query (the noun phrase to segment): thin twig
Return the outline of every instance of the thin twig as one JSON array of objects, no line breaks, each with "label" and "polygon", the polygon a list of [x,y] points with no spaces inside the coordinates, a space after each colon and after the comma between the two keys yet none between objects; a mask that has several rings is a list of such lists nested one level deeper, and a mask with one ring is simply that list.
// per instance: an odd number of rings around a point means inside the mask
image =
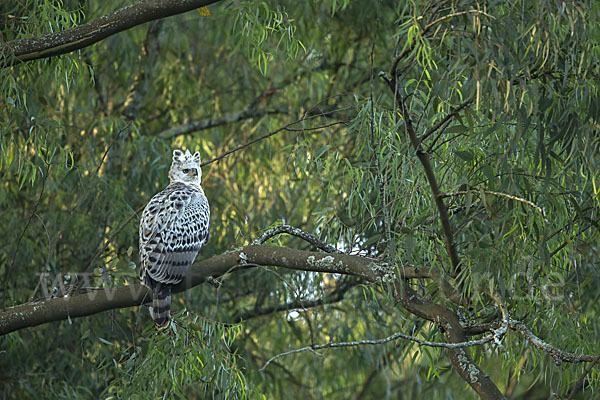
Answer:
[{"label": "thin twig", "polygon": [[434,342],[420,339],[416,337],[398,332],[386,338],[373,340],[364,340],[348,342],[341,342],[324,344],[313,346],[309,346],[281,353],[269,359],[258,371],[263,371],[271,362],[280,357],[305,351],[312,351],[329,348],[346,347],[362,345],[376,345],[383,344],[398,339],[403,339],[411,341],[423,346],[447,348],[451,348],[470,347],[480,345],[494,341],[495,335],[491,335],[478,340],[455,343],[450,343]]},{"label": "thin twig", "polygon": [[404,100],[398,92],[398,87],[396,77],[389,78],[385,72],[380,72],[379,76],[385,81],[394,95],[402,117],[404,121],[404,125],[412,146],[424,170],[425,175],[430,187],[436,207],[438,210],[443,233],[445,238],[446,246],[451,263],[453,276],[458,276],[461,270],[460,261],[454,240],[446,205],[440,196],[441,190],[428,154],[423,150]]},{"label": "thin twig", "polygon": [[445,193],[440,194],[441,197],[450,197],[460,195],[464,195],[468,193],[481,193],[493,195],[507,198],[513,200],[521,202],[529,205],[533,207],[538,211],[545,217],[545,213],[542,208],[541,208],[530,201],[516,196],[499,192],[484,190],[473,190],[471,191],[461,191]]},{"label": "thin twig", "polygon": [[33,218],[37,214],[37,209],[42,199],[45,190],[47,177],[48,177],[50,170],[52,164],[49,162],[46,166],[46,170],[43,177],[42,182],[42,187],[39,195],[32,212],[29,217],[26,224],[18,238],[12,257],[11,265],[6,269],[5,278],[4,291],[5,295],[3,296],[2,305],[3,308],[5,304],[6,294],[8,292],[8,286],[7,286],[10,281],[9,277],[12,270],[16,261],[16,257],[22,240],[27,230],[30,225]]},{"label": "thin twig", "polygon": [[578,379],[572,386],[568,393],[567,400],[571,400],[578,391],[581,390],[583,383],[585,379],[592,369],[595,366],[599,363],[600,359],[600,355],[595,358],[595,360],[590,363],[586,368],[582,374]]},{"label": "thin twig", "polygon": [[134,121],[142,105],[143,100],[148,90],[147,82],[152,80],[152,74],[155,69],[159,51],[161,45],[160,32],[164,24],[164,20],[156,20],[149,24],[145,39],[141,47],[138,57],[136,69],[139,70],[135,76],[129,90],[129,93],[124,103],[124,107],[122,113],[129,121]]},{"label": "thin twig", "polygon": [[[121,233],[124,228],[142,211],[145,206],[143,206],[138,209],[118,227],[116,231],[109,237],[102,249],[97,252],[92,259],[85,270],[86,272],[90,272],[97,259],[104,253],[110,244],[117,235]],[[82,280],[78,277],[71,287],[69,291],[69,295],[79,290]]]},{"label": "thin twig", "polygon": [[96,253],[86,269],[86,271],[90,271],[92,267],[95,262],[106,250],[112,241],[116,236],[122,232],[122,231],[131,221],[135,217],[142,211],[145,206],[142,206],[129,216],[117,229],[109,238],[102,249]]},{"label": "thin twig", "polygon": [[287,113],[285,109],[247,109],[242,111],[223,115],[217,118],[193,121],[184,125],[173,127],[158,133],[157,136],[167,139],[171,139],[178,136],[190,134],[195,132],[249,119],[256,118],[271,114]]},{"label": "thin twig", "polygon": [[[445,348],[449,349],[482,345],[493,341],[501,350],[504,350],[501,340],[506,334],[508,327],[519,332],[535,347],[547,353],[554,359],[556,364],[559,365],[563,362],[591,362],[593,367],[598,361],[599,356],[583,355],[578,355],[561,350],[547,343],[538,337],[529,330],[526,325],[519,321],[510,319],[505,319],[499,329],[492,330],[492,334],[481,339],[469,341],[454,343],[431,342],[398,332],[386,338],[381,339],[331,343],[304,347],[279,354],[269,359],[258,371],[262,371],[273,361],[278,358],[292,354],[307,351],[312,351],[329,348],[346,347],[365,345],[376,345],[383,344],[398,339],[403,339],[411,341],[423,346]],[[503,314],[507,316],[506,309],[502,308]]]},{"label": "thin twig", "polygon": [[533,346],[544,352],[549,354],[554,360],[557,366],[564,362],[570,362],[574,363],[583,362],[596,362],[597,356],[587,355],[579,355],[561,350],[544,341],[531,332],[527,326],[520,321],[510,320],[509,323],[510,328],[521,333],[523,337],[529,341]]},{"label": "thin twig", "polygon": [[260,141],[268,138],[282,131],[306,131],[317,130],[327,128],[333,126],[347,123],[348,121],[345,120],[333,122],[333,123],[311,128],[290,128],[294,125],[302,121],[303,120],[298,120],[284,126],[276,130],[255,139],[250,141],[247,143],[225,152],[219,156],[212,159],[201,164],[201,168],[202,167],[221,160],[231,154],[244,149],[249,146]]},{"label": "thin twig", "polygon": [[[34,214],[38,219],[44,228],[47,240],[47,246],[48,246],[45,266],[49,265],[51,250],[51,242],[49,233],[47,228],[42,218],[36,213],[34,213]],[[30,297],[30,302],[33,301],[35,294],[39,288],[41,283],[41,280],[39,280],[35,288]]]},{"label": "thin twig", "polygon": [[93,85],[98,97],[98,103],[101,109],[103,117],[108,116],[108,106],[106,102],[105,98],[102,92],[102,89],[96,69],[93,64],[90,56],[89,52],[85,52],[84,59],[85,62],[88,66],[91,77],[93,81]]},{"label": "thin twig", "polygon": [[[554,360],[557,365],[559,365],[563,362],[591,362],[595,364],[598,358],[590,355],[578,355],[561,350],[544,341],[531,332],[525,324],[517,320],[511,319],[507,309],[500,297],[492,292],[487,294],[498,304],[503,316],[503,327],[507,326],[516,331],[520,332],[524,338],[528,340],[532,345],[540,350],[549,354]],[[497,341],[496,343],[502,346]]]},{"label": "thin twig", "polygon": [[[389,351],[381,355],[378,361],[375,362],[372,370],[369,374],[363,381],[360,390],[354,393],[351,399],[354,400],[359,400],[366,397],[369,388],[374,381],[374,379],[383,369],[396,362],[395,353],[399,354],[397,359],[403,359],[411,349],[410,342],[405,342],[401,344],[403,345],[397,344]],[[413,325],[412,333],[419,331],[425,323],[425,320],[420,319],[416,321],[414,327]],[[403,352],[405,356],[403,357]]]},{"label": "thin twig", "polygon": [[310,131],[323,129],[329,127],[342,124],[345,124],[349,122],[348,120],[343,120],[339,121],[336,121],[328,124],[310,128],[291,128],[287,127],[283,130],[294,132]]},{"label": "thin twig", "polygon": [[447,122],[449,121],[457,114],[471,103],[474,100],[471,98],[463,103],[459,106],[450,112],[441,120],[434,126],[427,131],[420,139],[421,143],[427,138],[434,133]]},{"label": "thin twig", "polygon": [[346,293],[360,283],[358,279],[353,281],[347,281],[337,285],[335,289],[321,297],[308,300],[297,299],[286,303],[263,307],[250,311],[246,311],[236,316],[234,323],[240,323],[247,320],[261,316],[268,315],[281,311],[286,311],[298,309],[301,309],[305,311],[309,308],[313,308],[336,303],[344,299]]},{"label": "thin twig", "polygon": [[[420,36],[424,36],[433,26],[447,19],[466,14],[471,13],[484,15],[490,18],[495,19],[494,17],[482,11],[478,10],[467,10],[465,11],[457,12],[443,16],[426,25],[420,33]],[[417,37],[415,37],[410,45],[406,47],[404,51],[399,55],[395,59],[393,63],[390,71],[393,78],[395,79],[396,75],[396,71],[399,63],[413,48],[417,41]]]},{"label": "thin twig", "polygon": [[113,138],[110,143],[105,150],[100,162],[96,169],[94,173],[95,176],[98,176],[98,173],[104,162],[108,154],[108,153],[122,132],[126,130],[131,125],[132,121],[130,119],[117,133]]},{"label": "thin twig", "polygon": [[447,19],[467,14],[480,14],[492,19],[495,19],[495,17],[482,11],[473,9],[471,10],[467,10],[450,14],[441,17],[432,22],[426,26],[423,30],[423,34],[429,30],[432,26]]},{"label": "thin twig", "polygon": [[292,226],[284,224],[268,229],[258,238],[253,241],[251,245],[261,245],[271,238],[282,233],[287,233],[293,235],[302,239],[322,250],[329,253],[334,253],[343,254],[343,252],[337,249],[332,245],[323,241],[314,235]]},{"label": "thin twig", "polygon": [[286,129],[290,124],[276,130],[250,141],[247,143],[225,152],[219,156],[212,159],[203,163],[199,166],[203,167],[212,163],[219,161],[224,158],[235,152],[242,150],[247,147],[262,140],[266,139]]},{"label": "thin twig", "polygon": [[[581,235],[581,234],[592,226],[591,222],[590,224],[584,225],[577,233],[573,234],[570,238],[566,239],[563,243],[553,250],[548,256],[549,260],[553,257],[576,238]],[[530,285],[537,281],[539,277],[544,270],[543,263],[536,272],[532,280]],[[551,237],[558,233],[564,229],[564,227],[554,233]],[[551,238],[549,237],[546,241],[547,241]],[[537,248],[535,254],[537,253]]]}]

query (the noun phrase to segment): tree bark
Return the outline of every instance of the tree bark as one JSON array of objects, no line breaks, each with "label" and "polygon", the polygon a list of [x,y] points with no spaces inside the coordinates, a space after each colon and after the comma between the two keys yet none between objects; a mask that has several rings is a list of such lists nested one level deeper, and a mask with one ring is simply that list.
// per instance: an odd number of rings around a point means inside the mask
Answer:
[{"label": "tree bark", "polygon": [[6,67],[28,61],[56,56],[84,48],[114,34],[118,33],[147,22],[179,14],[214,3],[220,0],[142,0],[130,6],[125,7],[89,22],[68,30],[48,34],[36,37],[18,39],[0,45],[0,68]]},{"label": "tree bark", "polygon": [[[352,255],[306,251],[275,246],[252,245],[224,253],[199,262],[193,265],[182,282],[173,288],[173,293],[183,292],[206,281],[210,277],[215,278],[239,269],[260,266],[275,266],[304,271],[353,275],[370,282],[377,282],[391,289],[393,297],[407,310],[417,316],[434,323],[445,333],[449,343],[461,343],[467,341],[467,331],[460,323],[456,314],[449,309],[422,297],[409,285],[407,279],[421,278],[440,279],[439,272],[426,268],[405,266],[399,272],[370,258]],[[99,288],[84,294],[55,298],[19,305],[0,311],[0,335],[50,322],[86,316],[114,309],[131,307],[150,302],[152,297],[151,290],[140,284],[119,287]],[[478,394],[483,399],[503,399],[504,397],[492,380],[475,363],[465,347],[447,349],[450,362],[459,374]],[[536,347],[548,353],[557,360],[572,362],[595,362],[597,357],[567,353],[544,342],[528,330],[521,322],[511,320],[510,327],[520,332]]]},{"label": "tree bark", "polygon": [[[449,343],[460,343],[466,341],[467,337],[455,313],[448,309],[423,298],[409,286],[405,280],[401,282],[397,281],[392,287],[394,297],[409,311],[416,315],[433,322],[445,333]],[[504,396],[487,374],[483,372],[470,356],[468,348],[451,348],[447,350],[451,364],[458,373],[475,391],[479,395],[481,399],[489,400],[504,399]]]},{"label": "tree bark", "polygon": [[[218,277],[239,268],[250,268],[259,265],[276,266],[299,270],[326,273],[335,273],[355,275],[370,281],[375,281],[387,272],[385,268],[377,264],[374,260],[364,257],[341,254],[332,254],[297,250],[283,247],[267,246],[248,246],[241,249],[223,254],[195,263],[188,272],[184,280],[173,289],[174,293],[182,292],[200,284],[210,277]],[[55,298],[19,305],[0,311],[0,336],[21,329],[51,322],[86,316],[114,309],[136,306],[151,301],[152,295],[148,288],[140,284],[109,288],[100,288],[84,294]],[[425,268],[405,267],[403,271],[404,278],[420,278],[437,277],[436,273]]]}]

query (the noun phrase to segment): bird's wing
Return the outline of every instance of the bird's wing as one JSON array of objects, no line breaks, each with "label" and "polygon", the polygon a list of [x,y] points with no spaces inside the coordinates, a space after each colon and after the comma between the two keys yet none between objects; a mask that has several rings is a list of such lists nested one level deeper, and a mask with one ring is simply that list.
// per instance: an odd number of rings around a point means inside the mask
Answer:
[{"label": "bird's wing", "polygon": [[[178,185],[173,187],[169,187],[154,197],[145,208],[140,225],[140,252],[142,265],[140,276],[144,281],[146,275],[158,282],[173,284],[180,282],[202,246],[205,242],[199,237],[205,218],[202,211],[203,207],[198,207],[198,191],[188,186]],[[206,221],[206,231],[209,225]]]}]

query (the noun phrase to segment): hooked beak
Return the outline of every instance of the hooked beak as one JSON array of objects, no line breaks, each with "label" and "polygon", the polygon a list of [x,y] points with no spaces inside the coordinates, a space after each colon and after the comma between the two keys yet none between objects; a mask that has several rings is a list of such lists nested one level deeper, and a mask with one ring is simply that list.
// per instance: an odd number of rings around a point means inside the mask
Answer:
[{"label": "hooked beak", "polygon": [[190,177],[194,177],[198,176],[198,172],[197,169],[193,168],[195,169],[191,169],[191,171],[186,175]]}]

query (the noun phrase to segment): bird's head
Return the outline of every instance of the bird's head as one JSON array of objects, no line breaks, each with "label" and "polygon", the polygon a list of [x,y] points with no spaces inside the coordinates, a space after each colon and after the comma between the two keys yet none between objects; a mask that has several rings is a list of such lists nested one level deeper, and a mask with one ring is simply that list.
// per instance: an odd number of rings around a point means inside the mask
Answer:
[{"label": "bird's head", "polygon": [[171,183],[177,182],[200,187],[202,172],[200,166],[201,161],[199,152],[194,153],[193,155],[187,150],[184,152],[178,149],[173,151],[173,157],[171,167],[169,172],[169,176]]}]

